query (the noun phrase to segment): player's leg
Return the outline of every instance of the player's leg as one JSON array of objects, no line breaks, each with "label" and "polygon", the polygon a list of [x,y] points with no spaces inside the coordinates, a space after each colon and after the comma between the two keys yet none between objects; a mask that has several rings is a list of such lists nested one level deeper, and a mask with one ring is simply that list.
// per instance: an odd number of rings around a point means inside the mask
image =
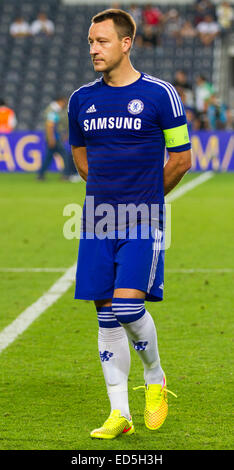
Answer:
[{"label": "player's leg", "polygon": [[124,328],[134,348],[137,352],[141,359],[144,367],[144,376],[145,384],[159,384],[163,385],[164,379],[164,374],[160,363],[160,359],[158,347],[157,334],[155,323],[152,317],[145,307],[145,292],[132,289],[120,288],[122,289],[115,289],[112,304],[112,309],[118,321]]},{"label": "player's leg", "polygon": [[77,265],[75,298],[91,300],[96,299],[106,299],[104,300],[96,300],[95,304],[97,311],[99,325],[98,338],[98,346],[101,363],[111,406],[111,420],[104,426],[91,432],[91,437],[108,439],[113,438],[123,432],[130,435],[134,430],[129,414],[127,382],[128,378],[130,362],[130,356],[128,340],[124,328],[117,321],[112,312],[111,305],[114,287],[114,251],[113,247],[114,241],[106,239],[105,240],[81,238],[79,248],[78,265]]},{"label": "player's leg", "polygon": [[53,155],[55,151],[54,148],[51,148],[47,146],[45,156],[40,169],[38,172],[38,179],[44,179],[44,175],[47,170],[49,167],[53,158]]},{"label": "player's leg", "polygon": [[132,434],[134,430],[129,410],[128,395],[128,378],[130,366],[130,354],[128,340],[125,330],[118,322],[112,312],[111,299],[103,301],[95,301],[97,312],[99,325],[98,340],[98,345],[100,358],[108,395],[110,401],[111,411],[110,417],[100,428],[94,429],[91,433],[91,437],[95,438],[110,439],[116,437],[122,433]]},{"label": "player's leg", "polygon": [[62,142],[58,141],[57,144],[57,151],[61,156],[63,159],[64,165],[63,174],[65,178],[69,178],[68,177],[70,173],[69,166],[69,154],[66,149]]},{"label": "player's leg", "polygon": [[[160,282],[160,271],[156,269],[162,260],[159,256],[161,231],[156,228],[153,233],[147,229],[147,225],[138,225],[135,232],[128,229],[125,240],[118,240],[115,261],[117,266],[116,271],[115,288],[113,298],[112,308],[118,321],[124,326],[130,340],[140,356],[144,366],[144,378],[146,384],[163,384],[164,376],[160,361],[158,346],[156,327],[153,319],[149,312],[145,309],[145,302],[146,294],[149,289],[154,278],[156,278],[156,282]],[[156,244],[155,236],[156,232],[158,239]],[[160,289],[158,295],[163,295]],[[148,234],[146,238],[142,237]]]},{"label": "player's leg", "polygon": [[[144,299],[139,297],[139,291],[135,293],[136,297],[134,299],[134,293],[131,291],[131,297],[127,297],[128,292],[127,288],[125,293],[116,289],[114,295],[112,302],[112,310],[117,320],[124,328],[134,348],[137,352],[141,359],[144,367],[144,379],[145,385],[139,388],[145,389],[145,402],[144,419],[146,427],[152,430],[157,430],[164,422],[168,413],[167,393],[166,389],[165,376],[160,363],[156,329],[153,319],[149,313],[145,308]],[[121,293],[126,297],[120,297]]]},{"label": "player's leg", "polygon": [[161,250],[162,232],[157,230],[156,235],[143,240],[139,238],[125,241],[119,241],[116,257],[117,268],[116,273],[115,288],[112,303],[112,310],[116,317],[118,322],[124,326],[130,340],[140,356],[144,366],[144,373],[146,401],[145,412],[145,423],[148,428],[153,429],[158,429],[163,423],[167,415],[168,409],[165,382],[165,377],[160,362],[160,358],[158,349],[157,334],[155,324],[150,314],[145,308],[144,300],[162,300],[164,252]]},{"label": "player's leg", "polygon": [[98,339],[98,345],[100,358],[106,385],[111,407],[111,411],[114,409],[119,409],[122,415],[129,419],[130,417],[128,398],[128,378],[130,366],[130,354],[128,340],[125,330],[118,322],[114,314],[112,313],[111,300],[100,305],[100,302],[95,302],[96,306],[99,326]]}]

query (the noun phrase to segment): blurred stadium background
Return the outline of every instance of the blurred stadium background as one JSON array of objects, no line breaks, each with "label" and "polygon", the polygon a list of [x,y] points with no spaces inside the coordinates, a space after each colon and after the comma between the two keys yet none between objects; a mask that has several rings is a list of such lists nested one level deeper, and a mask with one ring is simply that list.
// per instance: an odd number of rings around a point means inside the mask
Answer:
[{"label": "blurred stadium background", "polygon": [[[181,186],[197,178],[196,172],[209,172],[210,178],[174,203],[172,213],[172,244],[166,255],[165,302],[149,307],[157,323],[162,363],[166,368],[170,388],[178,394],[178,400],[171,401],[170,416],[156,437],[143,428],[143,398],[131,390],[133,385],[142,384],[142,371],[137,357],[133,354],[129,393],[137,432],[131,441],[122,439],[110,443],[94,442],[89,439],[89,431],[106,419],[108,406],[96,345],[97,325],[95,312],[91,302],[74,302],[74,272],[78,240],[65,240],[63,233],[63,208],[70,203],[82,204],[85,196],[85,182],[74,185],[60,179],[57,174],[63,167],[60,159],[54,161],[45,184],[36,181],[36,174],[45,155],[44,110],[60,93],[68,96],[80,86],[97,78],[89,58],[87,34],[91,16],[101,10],[118,4],[104,1],[52,0],[0,0],[0,98],[15,113],[16,123],[11,132],[0,132],[0,198],[1,202],[0,301],[0,354],[1,370],[0,449],[126,449],[232,449],[233,439],[230,412],[233,390],[230,366],[231,362],[233,295],[233,160],[234,64],[233,0],[224,3],[231,13],[227,22],[225,14],[216,9],[225,2],[203,0],[151,1],[152,7],[158,9],[153,21],[153,32],[145,29],[142,14],[148,1],[135,1],[135,14],[139,22],[136,43],[132,51],[132,62],[135,68],[175,84],[186,108],[193,147],[193,167],[182,181]],[[30,26],[42,11],[52,23],[52,34],[27,34],[23,36],[13,35],[12,24],[21,16]],[[220,32],[208,45],[203,43],[197,32],[198,25],[209,12]],[[25,312],[33,321],[37,312],[44,314],[30,325],[19,319]],[[177,72],[181,69],[186,73],[186,83],[179,82]],[[188,38],[180,35],[185,21],[191,22],[187,29]],[[132,12],[131,2],[123,1],[117,5]],[[204,75],[206,84],[198,82],[198,75]],[[198,108],[199,97],[203,99],[203,109]],[[161,16],[160,24],[155,18]]]}]

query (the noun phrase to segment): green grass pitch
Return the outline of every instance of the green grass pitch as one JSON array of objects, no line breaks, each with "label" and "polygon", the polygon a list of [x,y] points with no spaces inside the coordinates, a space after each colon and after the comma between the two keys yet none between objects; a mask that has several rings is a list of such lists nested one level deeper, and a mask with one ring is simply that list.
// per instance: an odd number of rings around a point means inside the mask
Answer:
[{"label": "green grass pitch", "polygon": [[[231,449],[233,445],[231,414],[233,390],[231,361],[233,340],[232,328],[234,271],[233,254],[233,196],[234,174],[216,174],[212,179],[194,189],[172,203],[172,244],[166,255],[165,300],[159,304],[148,303],[147,307],[156,322],[161,361],[167,375],[168,387],[178,395],[177,399],[169,395],[169,416],[162,427],[154,433],[146,429],[143,422],[144,394],[140,391],[133,391],[133,386],[143,385],[143,370],[139,359],[133,350],[129,385],[130,407],[137,434],[128,437],[122,436],[113,441],[96,441],[89,438],[89,431],[102,424],[109,414],[109,405],[98,355],[96,313],[92,302],[73,300],[74,286],[40,316],[31,326],[0,354],[0,450],[92,450],[154,450]],[[1,237],[0,268],[69,267],[77,260],[78,240],[66,240],[63,236],[63,207],[69,203],[82,203],[85,192],[85,183],[72,184],[60,181],[60,175],[49,174],[46,182],[40,183],[35,180],[35,175],[19,174],[0,174],[0,211]],[[0,331],[51,287],[62,274],[53,272],[9,272],[0,271]],[[188,174],[180,184],[198,175]],[[195,269],[190,274],[186,269]]]}]

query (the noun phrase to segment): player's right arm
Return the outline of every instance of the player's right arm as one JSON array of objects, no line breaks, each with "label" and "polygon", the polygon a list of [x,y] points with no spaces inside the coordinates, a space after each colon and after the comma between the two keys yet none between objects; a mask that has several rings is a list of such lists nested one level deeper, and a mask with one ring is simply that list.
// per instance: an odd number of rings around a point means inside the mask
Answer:
[{"label": "player's right arm", "polygon": [[81,177],[86,181],[87,181],[88,173],[88,167],[87,154],[86,147],[81,147],[72,145],[71,147],[72,151],[73,159],[75,165]]},{"label": "player's right arm", "polygon": [[68,105],[68,111],[69,133],[69,142],[71,147],[74,163],[81,177],[86,181],[88,176],[88,164],[86,146],[85,140],[78,120],[79,116],[79,97],[77,92],[74,92],[71,96]]}]

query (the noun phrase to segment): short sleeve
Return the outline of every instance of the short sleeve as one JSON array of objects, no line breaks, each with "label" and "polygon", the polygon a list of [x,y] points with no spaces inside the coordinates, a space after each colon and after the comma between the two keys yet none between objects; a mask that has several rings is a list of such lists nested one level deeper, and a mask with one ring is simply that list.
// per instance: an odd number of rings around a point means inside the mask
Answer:
[{"label": "short sleeve", "polygon": [[159,124],[162,130],[164,135],[166,148],[170,151],[176,151],[178,152],[190,149],[191,147],[189,136],[187,123],[186,116],[183,104],[176,90],[170,83],[162,82],[160,85],[161,90],[159,102],[158,116]]},{"label": "short sleeve", "polygon": [[82,131],[78,122],[79,104],[77,94],[73,94],[70,98],[68,105],[68,112],[69,134],[69,141],[70,145],[78,146],[82,147],[86,146],[84,137],[82,133]]},{"label": "short sleeve", "polygon": [[56,124],[57,123],[59,119],[58,118],[58,113],[57,113],[53,111],[49,111],[47,114],[46,119],[48,121],[50,121]]}]

